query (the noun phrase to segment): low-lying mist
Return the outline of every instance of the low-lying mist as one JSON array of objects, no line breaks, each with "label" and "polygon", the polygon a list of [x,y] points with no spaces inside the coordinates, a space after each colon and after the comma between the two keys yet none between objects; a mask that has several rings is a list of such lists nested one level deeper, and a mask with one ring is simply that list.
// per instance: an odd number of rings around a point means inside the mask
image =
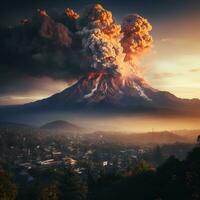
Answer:
[{"label": "low-lying mist", "polygon": [[167,131],[175,130],[179,130],[188,129],[192,130],[196,129],[200,129],[200,118],[196,117],[178,116],[146,115],[142,114],[128,115],[113,114],[107,115],[101,114],[95,115],[97,114],[91,114],[87,113],[81,114],[66,112],[53,112],[49,113],[26,114],[5,117],[3,121],[6,121],[40,126],[46,123],[56,120],[65,120],[73,123],[79,126],[85,127],[87,129],[93,131],[99,131],[97,130],[106,131],[111,131],[115,132],[122,131],[125,133],[134,133],[156,131],[160,131],[169,130]]}]

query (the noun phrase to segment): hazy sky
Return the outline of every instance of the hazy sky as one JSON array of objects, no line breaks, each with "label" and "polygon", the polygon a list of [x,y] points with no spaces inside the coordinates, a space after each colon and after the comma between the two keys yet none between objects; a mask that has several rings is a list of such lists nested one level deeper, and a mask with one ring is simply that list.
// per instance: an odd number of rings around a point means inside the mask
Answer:
[{"label": "hazy sky", "polygon": [[[35,12],[37,8],[42,8],[53,11],[63,12],[64,8],[71,7],[80,13],[84,6],[90,3],[102,3],[108,9],[112,11],[114,16],[119,23],[123,16],[130,13],[137,13],[147,18],[153,26],[152,34],[154,39],[154,48],[142,58],[140,63],[145,77],[153,87],[163,90],[169,91],[182,98],[200,98],[200,0],[128,0],[118,1],[114,0],[110,1],[88,1],[79,0],[75,1],[65,0],[58,1],[52,0],[31,0],[27,1],[23,0],[14,1],[8,0],[1,2],[0,14],[2,26],[13,25],[18,24],[21,18],[29,18]],[[9,80],[4,81],[1,89],[0,85],[0,104],[16,104],[28,102],[46,97],[62,90],[69,85],[65,82],[61,81],[56,81],[46,77],[35,78],[31,77],[21,78],[21,81]]]}]

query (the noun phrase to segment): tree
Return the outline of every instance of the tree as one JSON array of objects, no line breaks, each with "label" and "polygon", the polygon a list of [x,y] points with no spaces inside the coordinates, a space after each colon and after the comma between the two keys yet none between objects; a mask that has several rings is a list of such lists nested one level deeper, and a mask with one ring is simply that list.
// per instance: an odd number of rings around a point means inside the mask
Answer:
[{"label": "tree", "polygon": [[197,139],[197,143],[200,147],[200,135],[198,135]]},{"label": "tree", "polygon": [[85,200],[87,196],[87,188],[86,186],[81,179],[74,171],[71,167],[65,172],[64,178],[61,182],[61,193],[62,198],[60,199],[66,199],[81,200]]},{"label": "tree", "polygon": [[200,189],[199,191],[200,185],[200,147],[197,147],[193,149],[192,152],[189,153],[187,158],[185,162],[185,181],[187,190],[190,195],[191,199],[197,200],[200,199]]},{"label": "tree", "polygon": [[0,170],[0,199],[3,200],[14,200],[16,197],[16,187],[14,183],[12,181],[10,177],[6,172],[1,169]]},{"label": "tree", "polygon": [[154,169],[152,165],[151,165],[147,162],[143,160],[141,160],[136,166],[133,170],[133,175],[137,175],[143,173],[152,171]]},{"label": "tree", "polygon": [[153,159],[156,164],[156,165],[160,165],[163,161],[164,160],[163,155],[161,151],[161,150],[160,146],[156,146],[156,147],[153,152]]},{"label": "tree", "polygon": [[39,200],[59,200],[60,192],[59,185],[56,181],[55,183],[52,183],[44,187],[40,193]]}]

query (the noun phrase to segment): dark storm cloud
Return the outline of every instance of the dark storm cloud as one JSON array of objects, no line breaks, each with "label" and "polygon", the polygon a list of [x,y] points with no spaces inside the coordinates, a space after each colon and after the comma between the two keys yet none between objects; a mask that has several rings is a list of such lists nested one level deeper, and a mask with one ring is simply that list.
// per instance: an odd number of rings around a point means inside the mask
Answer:
[{"label": "dark storm cloud", "polygon": [[65,19],[64,13],[55,20],[48,16],[42,16],[42,10],[38,13],[30,19],[23,20],[21,24],[12,28],[2,28],[0,31],[0,54],[2,58],[0,62],[1,69],[0,80],[1,82],[11,78],[15,79],[23,75],[34,76],[47,76],[56,79],[75,79],[84,73],[81,68],[81,60],[80,49],[77,36],[75,35],[75,31],[73,25],[69,20]]},{"label": "dark storm cloud", "polygon": [[68,86],[67,82],[54,80],[53,79],[46,77],[40,78],[36,77],[32,77],[24,76],[22,77],[19,78],[21,79],[9,79],[9,84],[3,83],[4,87],[0,87],[0,92],[1,96],[11,95],[15,96],[34,95],[40,95],[41,93],[45,96],[47,94],[51,94],[52,92],[56,92],[56,90],[58,90],[65,89],[63,88]]},{"label": "dark storm cloud", "polygon": [[33,77],[26,77],[28,76],[15,80],[9,79],[9,85],[8,82],[0,86],[0,105],[18,104],[22,104],[28,102],[35,101],[35,100],[47,97],[64,89],[69,86],[69,84],[63,81],[59,81],[46,77],[41,78]]},{"label": "dark storm cloud", "polygon": [[[41,97],[46,97],[63,89],[68,86],[71,82],[76,80],[87,72],[87,67],[83,66],[81,50],[81,43],[78,35],[76,35],[76,28],[74,20],[71,18],[67,17],[64,11],[60,13],[55,13],[50,16],[43,10],[37,10],[31,18],[22,20],[20,24],[12,27],[5,27],[0,29],[0,53],[1,57],[0,62],[0,105],[5,104],[13,103],[14,101],[23,103],[32,99],[41,94]],[[17,98],[21,96],[25,98]],[[30,99],[27,98],[28,95]]]}]

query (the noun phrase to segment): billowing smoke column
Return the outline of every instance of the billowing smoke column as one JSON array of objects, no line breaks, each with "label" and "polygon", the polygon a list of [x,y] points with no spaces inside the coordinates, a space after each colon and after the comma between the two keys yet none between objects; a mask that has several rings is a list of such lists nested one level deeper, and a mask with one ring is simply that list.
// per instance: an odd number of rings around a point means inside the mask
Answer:
[{"label": "billowing smoke column", "polygon": [[139,71],[134,61],[134,56],[137,56],[142,53],[146,49],[150,47],[152,43],[152,38],[149,34],[152,28],[148,21],[140,16],[132,14],[125,17],[123,21],[122,29],[120,25],[116,24],[112,16],[112,13],[103,8],[100,4],[95,4],[97,5],[88,6],[85,10],[83,14],[80,18],[78,22],[79,29],[80,29],[79,33],[82,38],[83,51],[91,67],[97,70],[105,70],[109,72],[117,72],[123,75],[129,75],[135,73],[135,75]]},{"label": "billowing smoke column", "polygon": [[126,61],[133,63],[135,58],[142,54],[145,50],[149,49],[152,45],[153,40],[149,32],[152,30],[152,27],[148,21],[142,17],[136,14],[131,14],[124,17],[122,24],[122,28],[123,38],[121,39],[121,43],[123,48],[126,55],[125,60]]},{"label": "billowing smoke column", "polygon": [[79,33],[81,35],[82,39],[83,50],[92,68],[98,70],[105,70],[114,72],[118,67],[122,62],[123,64],[124,56],[122,47],[120,44],[120,33],[121,29],[119,25],[115,24],[111,12],[106,10],[105,10],[101,5],[97,4],[93,6],[88,6],[85,10],[83,14],[80,18],[78,25],[80,30]]}]

